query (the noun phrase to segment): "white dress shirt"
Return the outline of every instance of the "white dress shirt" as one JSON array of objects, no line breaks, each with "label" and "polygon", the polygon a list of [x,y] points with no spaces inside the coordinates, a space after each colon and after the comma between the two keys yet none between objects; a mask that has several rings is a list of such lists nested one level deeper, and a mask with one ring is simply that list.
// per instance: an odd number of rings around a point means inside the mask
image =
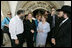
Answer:
[{"label": "white dress shirt", "polygon": [[19,34],[23,33],[24,30],[23,25],[23,21],[19,18],[20,17],[16,15],[16,16],[11,19],[9,25],[9,30],[11,37],[11,39],[18,39],[17,36]]}]

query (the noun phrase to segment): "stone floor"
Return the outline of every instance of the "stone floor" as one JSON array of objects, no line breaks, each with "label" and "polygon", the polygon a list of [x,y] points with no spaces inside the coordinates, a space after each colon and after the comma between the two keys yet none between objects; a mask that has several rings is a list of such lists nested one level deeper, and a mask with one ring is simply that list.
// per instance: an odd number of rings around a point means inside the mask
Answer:
[{"label": "stone floor", "polygon": [[[1,47],[11,47],[11,42],[9,42],[5,44],[6,45]],[[26,42],[25,44],[24,42],[23,47],[27,47]]]},{"label": "stone floor", "polygon": [[[9,38],[7,34],[4,34],[3,40],[3,44],[4,44],[6,45],[1,47],[11,47],[11,43]],[[27,47],[27,45],[25,41],[23,44],[23,47]],[[47,47],[51,47],[48,43]]]},{"label": "stone floor", "polygon": [[[4,45],[6,46],[0,46],[3,47],[11,47],[11,42],[9,42]],[[23,45],[23,47],[27,47],[26,41]],[[47,45],[47,47],[52,47],[49,45]]]}]

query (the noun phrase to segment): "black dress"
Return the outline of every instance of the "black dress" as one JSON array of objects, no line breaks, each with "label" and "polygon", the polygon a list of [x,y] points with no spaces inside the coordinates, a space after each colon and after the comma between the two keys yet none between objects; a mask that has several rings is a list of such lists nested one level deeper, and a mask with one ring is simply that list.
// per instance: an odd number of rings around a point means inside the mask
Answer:
[{"label": "black dress", "polygon": [[29,20],[26,20],[25,23],[25,29],[24,27],[25,31],[25,36],[27,43],[27,47],[33,47],[33,36],[35,34],[30,31],[32,30],[36,31],[36,27],[35,22],[33,19],[31,23]]}]

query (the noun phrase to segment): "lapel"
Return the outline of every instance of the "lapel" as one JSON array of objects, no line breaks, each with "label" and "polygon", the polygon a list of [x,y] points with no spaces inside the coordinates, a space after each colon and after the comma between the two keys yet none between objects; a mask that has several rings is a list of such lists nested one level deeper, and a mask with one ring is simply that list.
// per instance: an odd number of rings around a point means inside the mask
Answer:
[{"label": "lapel", "polygon": [[66,20],[60,27],[61,28],[65,26],[69,23],[71,22],[70,19]]},{"label": "lapel", "polygon": [[58,34],[61,29],[71,23],[70,19],[69,19],[65,21],[60,27],[58,26],[55,34]]}]

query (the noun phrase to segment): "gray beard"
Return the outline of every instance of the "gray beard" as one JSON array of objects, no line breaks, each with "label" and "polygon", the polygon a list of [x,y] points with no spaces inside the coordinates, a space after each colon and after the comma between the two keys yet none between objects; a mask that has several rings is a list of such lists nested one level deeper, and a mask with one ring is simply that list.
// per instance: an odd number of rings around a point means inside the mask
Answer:
[{"label": "gray beard", "polygon": [[25,19],[23,18],[25,17],[20,17],[21,20]]}]

